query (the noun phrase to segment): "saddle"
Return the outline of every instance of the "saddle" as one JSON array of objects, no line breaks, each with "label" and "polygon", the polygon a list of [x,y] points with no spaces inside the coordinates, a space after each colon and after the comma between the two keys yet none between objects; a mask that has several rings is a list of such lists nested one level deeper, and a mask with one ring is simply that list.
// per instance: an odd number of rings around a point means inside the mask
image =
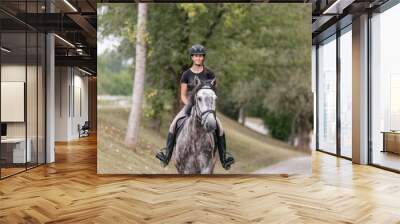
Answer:
[{"label": "saddle", "polygon": [[192,106],[193,106],[191,102],[189,102],[188,106],[185,112],[185,116],[178,119],[176,123],[175,130],[175,138],[176,140],[179,135],[182,129],[184,124],[189,117],[190,117]]},{"label": "saddle", "polygon": [[180,133],[183,128],[184,125],[186,121],[189,117],[190,116],[186,116],[179,118],[176,123],[175,130],[175,139],[177,139],[177,137],[178,137]]}]

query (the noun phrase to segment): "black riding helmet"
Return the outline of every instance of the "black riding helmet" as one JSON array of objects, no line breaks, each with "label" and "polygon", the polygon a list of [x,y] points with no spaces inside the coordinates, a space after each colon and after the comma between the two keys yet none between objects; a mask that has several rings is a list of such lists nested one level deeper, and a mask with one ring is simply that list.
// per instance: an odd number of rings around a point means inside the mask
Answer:
[{"label": "black riding helmet", "polygon": [[205,47],[199,44],[196,44],[192,46],[189,50],[189,55],[191,56],[197,54],[204,55],[205,57],[206,53],[206,49],[204,48]]}]

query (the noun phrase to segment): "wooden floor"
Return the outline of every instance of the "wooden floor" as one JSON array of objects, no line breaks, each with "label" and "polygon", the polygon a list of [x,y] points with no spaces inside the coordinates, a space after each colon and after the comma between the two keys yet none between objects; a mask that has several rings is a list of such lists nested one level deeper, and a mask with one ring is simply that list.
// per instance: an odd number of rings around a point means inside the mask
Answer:
[{"label": "wooden floor", "polygon": [[382,152],[378,150],[375,150],[373,156],[373,162],[378,165],[391,168],[396,170],[400,170],[400,155],[395,153],[387,152]]},{"label": "wooden floor", "polygon": [[369,166],[352,165],[349,161],[318,152],[313,152],[313,173],[310,177],[288,176],[228,176],[206,177],[148,176],[100,176],[96,174],[96,138],[90,137],[78,142],[57,145],[56,163],[39,167],[21,174],[0,181],[0,223],[165,223],[374,223],[400,223],[400,175]]}]

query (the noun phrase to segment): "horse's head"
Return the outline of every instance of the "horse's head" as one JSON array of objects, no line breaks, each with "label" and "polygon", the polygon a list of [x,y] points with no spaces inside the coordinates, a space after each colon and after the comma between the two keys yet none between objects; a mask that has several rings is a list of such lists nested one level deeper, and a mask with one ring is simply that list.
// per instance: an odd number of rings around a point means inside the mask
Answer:
[{"label": "horse's head", "polygon": [[215,110],[216,101],[217,97],[216,95],[214,86],[215,82],[215,78],[210,81],[204,81],[200,80],[196,75],[194,81],[195,86],[192,97],[192,101],[194,108],[195,115],[198,121],[199,121],[203,128],[205,128],[207,132],[212,132],[217,128],[217,124]]}]

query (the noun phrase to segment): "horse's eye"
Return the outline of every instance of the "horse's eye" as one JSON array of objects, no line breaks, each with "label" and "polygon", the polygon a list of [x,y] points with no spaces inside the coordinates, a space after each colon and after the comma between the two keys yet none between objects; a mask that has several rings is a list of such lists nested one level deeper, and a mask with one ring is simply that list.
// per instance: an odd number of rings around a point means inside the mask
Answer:
[{"label": "horse's eye", "polygon": [[200,101],[201,101],[201,98],[200,97],[196,98]]}]

